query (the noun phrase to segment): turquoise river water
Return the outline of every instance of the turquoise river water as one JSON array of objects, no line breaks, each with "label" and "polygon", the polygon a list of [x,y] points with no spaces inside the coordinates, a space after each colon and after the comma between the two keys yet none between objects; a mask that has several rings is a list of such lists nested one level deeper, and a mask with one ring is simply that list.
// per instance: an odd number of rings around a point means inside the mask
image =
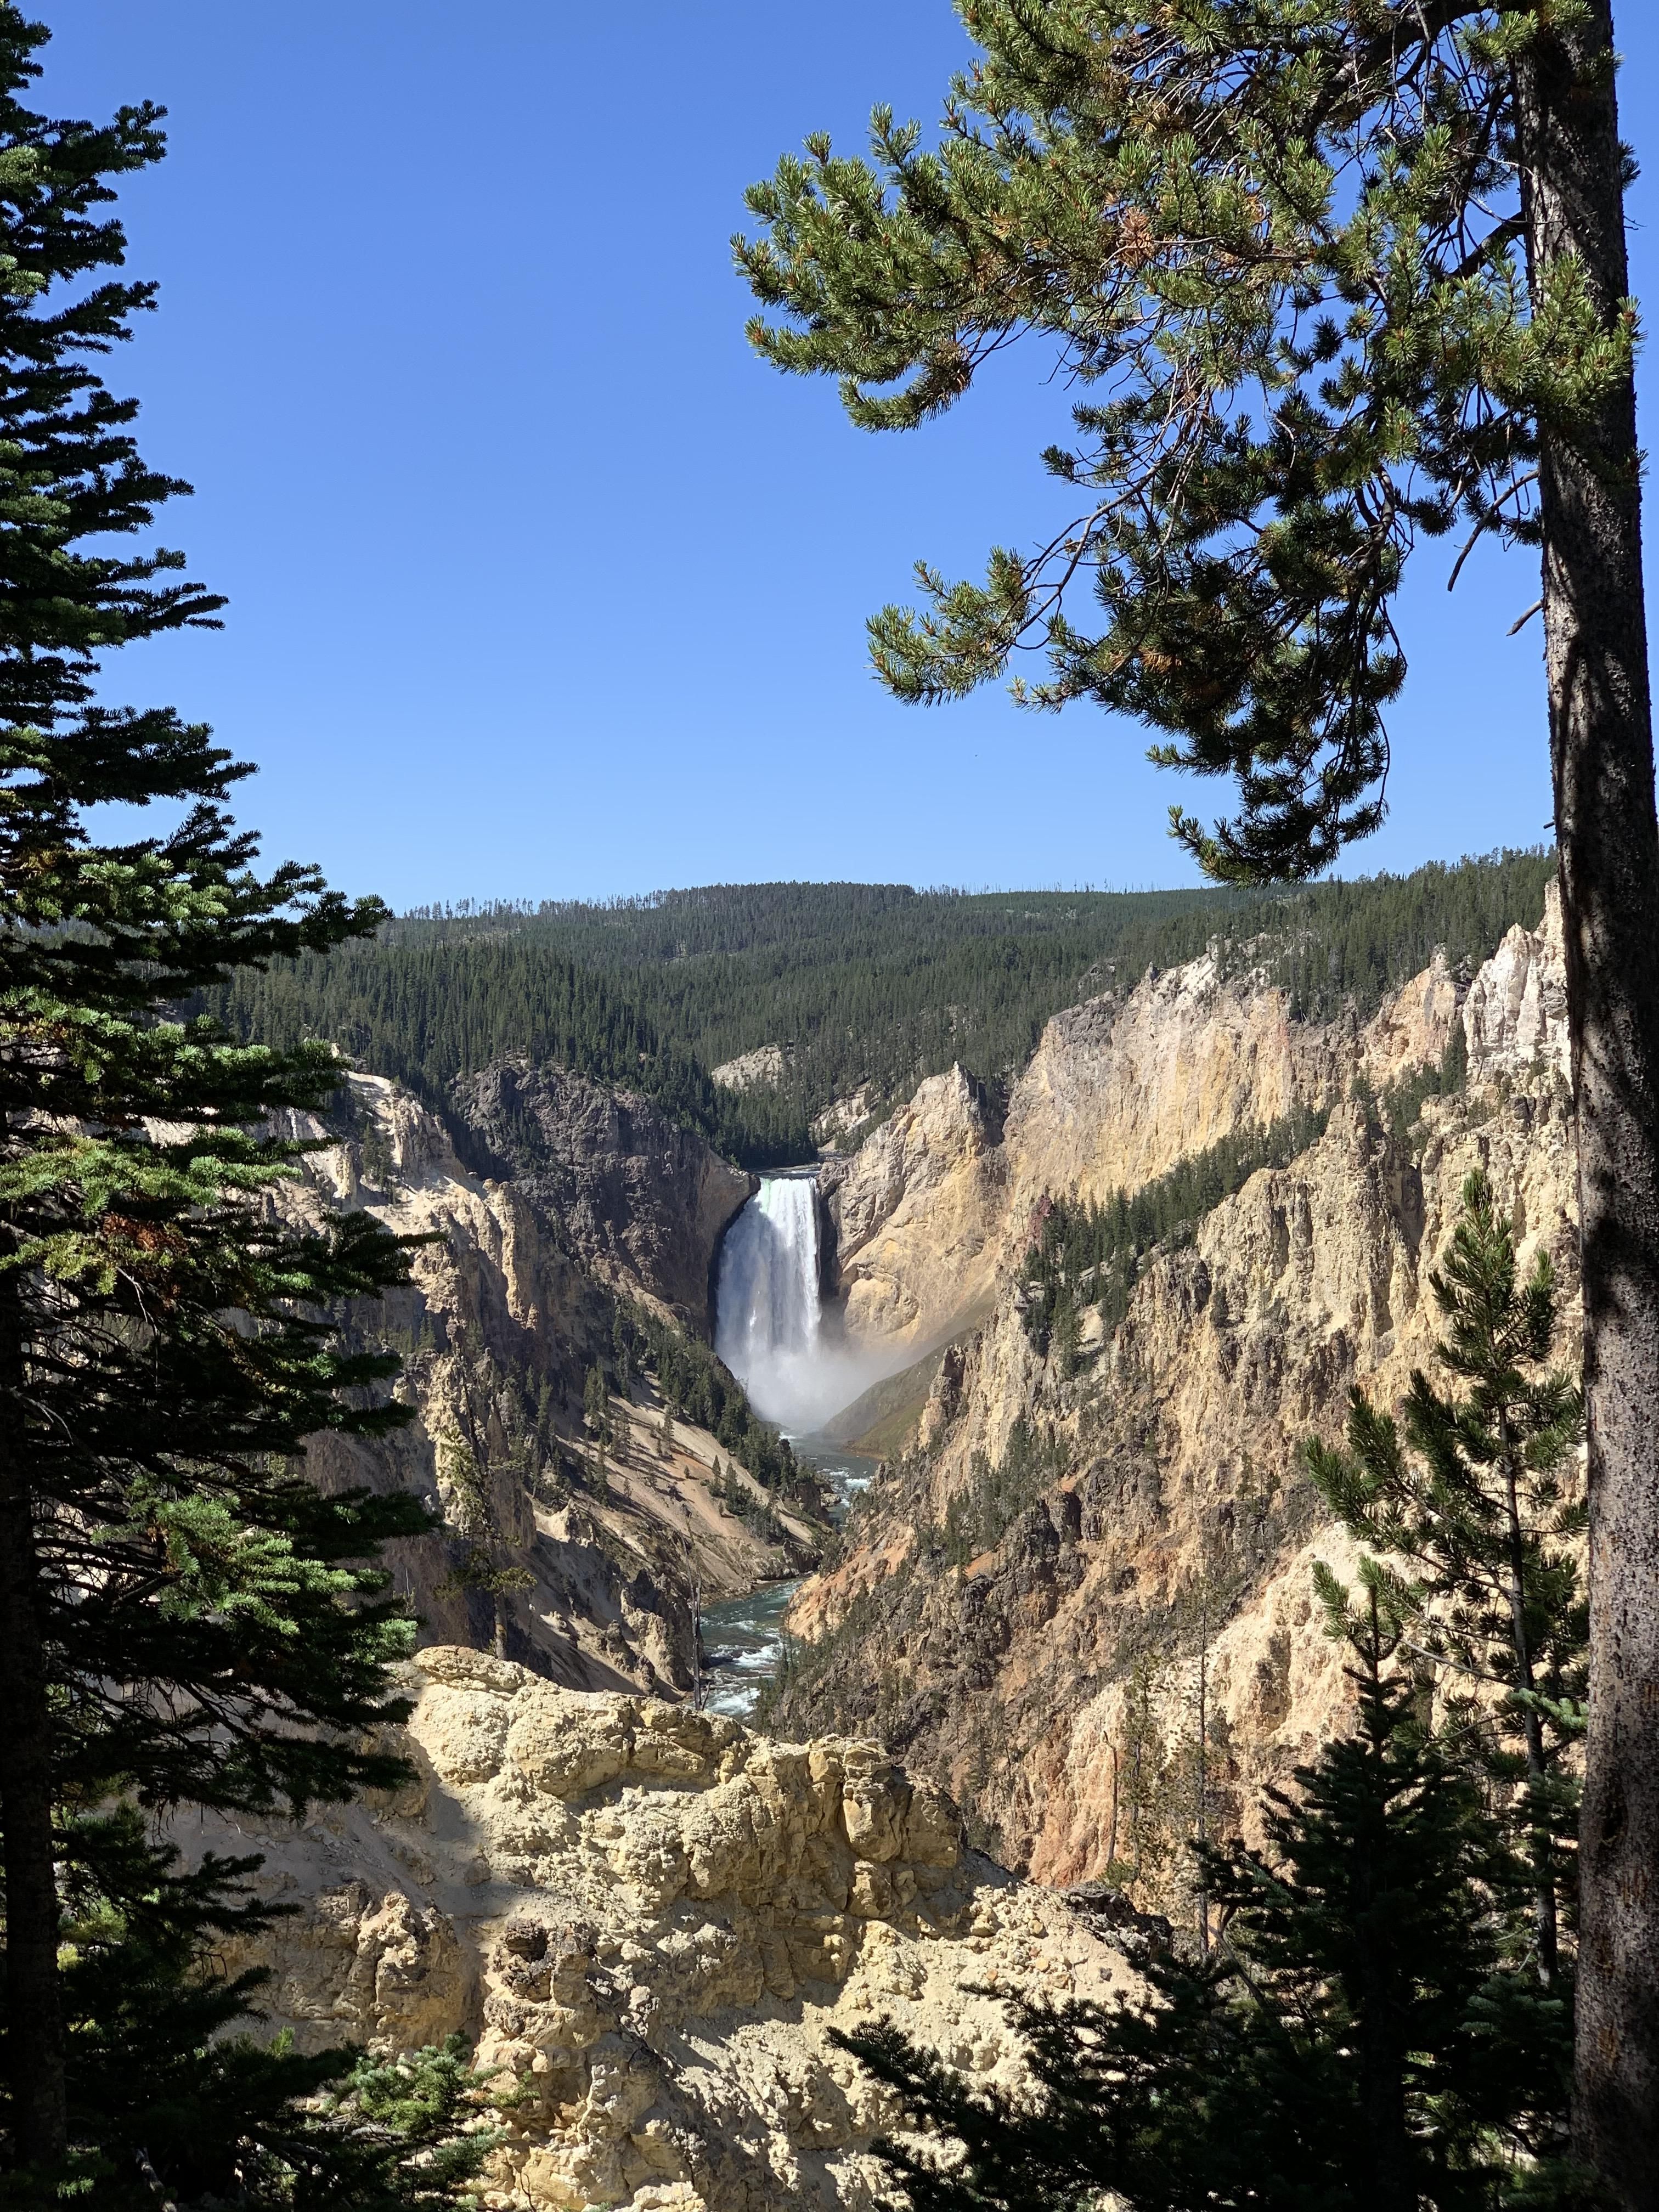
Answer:
[{"label": "turquoise river water", "polygon": [[[782,1618],[799,1582],[793,1580],[768,1584],[752,1593],[710,1606],[700,1616],[704,1669],[703,1705],[706,1710],[744,1719],[751,1713],[764,1685],[775,1676],[783,1648]],[[791,1439],[797,1456],[815,1468],[831,1493],[833,1515],[839,1522],[854,1498],[868,1486],[878,1470],[879,1462],[808,1438]]]}]

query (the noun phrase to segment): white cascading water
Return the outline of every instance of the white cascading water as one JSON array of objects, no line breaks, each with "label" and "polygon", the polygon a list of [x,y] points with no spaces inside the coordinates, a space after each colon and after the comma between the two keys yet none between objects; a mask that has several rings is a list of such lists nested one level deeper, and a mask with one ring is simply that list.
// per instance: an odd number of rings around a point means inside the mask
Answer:
[{"label": "white cascading water", "polygon": [[915,1352],[855,1349],[822,1326],[819,1229],[816,1177],[811,1173],[768,1176],[726,1233],[717,1281],[715,1347],[720,1357],[743,1383],[757,1411],[792,1434],[811,1434],[880,1377],[907,1364]]},{"label": "white cascading water", "polygon": [[764,1417],[793,1427],[836,1410],[834,1403],[818,1407],[820,1301],[818,1221],[816,1182],[811,1176],[766,1177],[727,1232],[722,1247],[717,1290],[716,1349]]},{"label": "white cascading water", "polygon": [[[809,1173],[763,1177],[760,1189],[730,1225],[721,1250],[716,1291],[716,1351],[743,1382],[756,1410],[796,1437],[811,1437],[896,1363],[845,1345],[834,1316],[826,1328],[821,1304],[821,1263],[816,1177]],[[699,1619],[712,1678],[704,1702],[709,1711],[746,1717],[779,1662],[785,1607],[798,1583],[773,1583],[712,1606]],[[804,1455],[843,1505],[872,1480],[877,1463],[809,1443]]]}]

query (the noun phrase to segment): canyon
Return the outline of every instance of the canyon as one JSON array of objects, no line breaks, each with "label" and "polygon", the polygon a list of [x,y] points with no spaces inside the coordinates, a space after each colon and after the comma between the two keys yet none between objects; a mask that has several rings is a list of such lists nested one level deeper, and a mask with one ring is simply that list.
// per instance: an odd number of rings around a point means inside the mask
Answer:
[{"label": "canyon", "polygon": [[[374,1445],[316,1442],[312,1479],[415,1490],[441,1524],[388,1561],[422,1623],[408,1674],[410,1785],[386,1799],[191,1842],[263,1852],[264,1893],[301,1909],[264,1944],[270,2021],[308,2042],[345,2035],[404,2048],[463,2031],[504,2089],[491,2200],[504,2207],[874,2205],[873,2141],[896,2118],[831,2034],[888,2014],[952,2063],[1016,2081],[1021,2059],[997,1994],[1133,1991],[1136,1945],[1186,1910],[1177,1846],[1200,1671],[1208,1789],[1228,1824],[1252,1834],[1261,1800],[1339,1726],[1349,1689],[1312,1595],[1311,1564],[1356,1565],[1301,1469],[1302,1439],[1340,1433],[1352,1387],[1391,1403],[1435,1346],[1434,1276],[1472,1170],[1486,1173],[1514,1224],[1522,1263],[1551,1255],[1570,1344],[1576,1324],[1575,1164],[1558,912],[1465,970],[1438,957],[1370,1017],[1305,1023],[1245,947],[1227,945],[1059,1013],[1004,1091],[951,1069],[927,1079],[846,1152],[830,1145],[870,1096],[823,1118],[827,1152],[811,1171],[757,1182],[646,1098],[517,1059],[462,1079],[441,1114],[379,1077],[353,1072],[327,1119],[294,1123],[311,1149],[289,1205],[368,1208],[411,1243],[410,1285],[349,1318],[358,1340],[399,1351],[409,1425]],[[1120,1309],[1084,1296],[1076,1343],[1046,1342],[1030,1324],[1026,1256],[1050,1209],[1131,1196],[1196,1157],[1272,1125],[1306,1137],[1143,1255]],[[838,1526],[809,1461],[781,1492],[738,1463],[732,1404],[677,1413],[639,1343],[722,1349],[770,1413],[753,1317],[771,1345],[834,1369],[854,1404],[829,1431],[885,1463]],[[752,1728],[714,1705],[698,1612],[766,1584],[787,1596],[791,1657]]]},{"label": "canyon", "polygon": [[[770,1717],[785,1729],[864,1725],[969,1808],[977,1835],[1007,1863],[1052,1884],[1097,1879],[1121,1868],[1129,1757],[1176,1781],[1202,1662],[1211,1777],[1231,1824],[1250,1834],[1265,1784],[1283,1785],[1333,1729],[1348,1692],[1311,1588],[1316,1559],[1352,1576],[1352,1547],[1326,1521],[1300,1461],[1304,1437],[1340,1435],[1354,1386],[1390,1406],[1433,1353],[1439,1319],[1432,1281],[1472,1170],[1483,1170],[1514,1223],[1522,1266],[1547,1251],[1561,1291],[1565,1346],[1577,1333],[1575,1169],[1559,913],[1553,894],[1539,929],[1512,928],[1488,963],[1462,979],[1438,960],[1364,1023],[1296,1024],[1281,993],[1208,957],[1056,1017],[999,1118],[960,1074],[933,1079],[849,1164],[827,1175],[849,1333],[942,1349],[915,1370],[926,1389],[884,1479],[863,1501],[835,1564],[798,1593],[787,1623],[802,1651]],[[1324,1115],[1322,1132],[1284,1168],[1261,1170],[1147,1260],[1115,1326],[1085,1307],[1075,1354],[1040,1353],[1024,1322],[1019,1264],[1048,1204],[1129,1194],[1197,1152],[1298,1111]],[[1437,1095],[1437,1085],[1451,1047],[1462,1072]]]}]

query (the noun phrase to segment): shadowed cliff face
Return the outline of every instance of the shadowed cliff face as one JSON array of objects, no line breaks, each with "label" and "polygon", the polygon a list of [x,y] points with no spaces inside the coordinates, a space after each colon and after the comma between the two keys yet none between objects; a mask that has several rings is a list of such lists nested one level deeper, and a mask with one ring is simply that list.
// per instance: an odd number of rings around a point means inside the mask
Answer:
[{"label": "shadowed cliff face", "polygon": [[712,1339],[714,1319],[710,1301],[713,1261],[722,1233],[757,1188],[756,1179],[722,1159],[702,1140],[638,1094],[611,1091],[567,1070],[506,1060],[456,1084],[456,1109],[519,1192],[545,1218],[558,1220],[564,1237],[586,1266],[612,1286],[644,1293],[666,1306],[702,1337]]},{"label": "shadowed cliff face", "polygon": [[[1224,1824],[1248,1827],[1263,1783],[1281,1780],[1328,1735],[1346,1694],[1337,1651],[1324,1638],[1310,1585],[1313,1559],[1353,1566],[1298,1467],[1303,1437],[1340,1432],[1352,1383],[1391,1403],[1431,1354],[1440,1328],[1430,1277],[1454,1225],[1467,1174],[1481,1166],[1514,1217],[1522,1263],[1549,1249],[1564,1292],[1564,1346],[1577,1342],[1576,1167],[1565,1056],[1559,921],[1552,906],[1539,933],[1516,930],[1468,985],[1431,968],[1364,1025],[1298,1028],[1275,993],[1219,981],[1205,961],[1057,1018],[1011,1097],[1000,1146],[970,1149],[890,1194],[882,1265],[922,1311],[950,1307],[949,1265],[930,1274],[932,1252],[975,1254],[959,1280],[976,1297],[991,1279],[994,1307],[940,1366],[921,1420],[921,1445],[869,1492],[838,1565],[805,1586],[788,1625],[819,1646],[792,1676],[774,1722],[788,1729],[867,1727],[956,1793],[1001,1856],[1048,1882],[1093,1878],[1126,1854],[1131,1761],[1158,1763],[1176,1820],[1201,1647],[1213,1735],[1206,1785]],[[1138,1185],[1220,1138],[1298,1107],[1329,1107],[1325,1133],[1285,1169],[1263,1170],[1144,1266],[1115,1328],[1087,1310],[1078,1355],[1039,1354],[1021,1321],[1017,1273],[1042,1196],[1097,1199]],[[1442,1060],[1455,1024],[1463,1031],[1468,1088],[1421,1101],[1396,1087]],[[860,1155],[841,1198],[876,1181]],[[969,1175],[983,1205],[971,1222],[961,1195]]]}]

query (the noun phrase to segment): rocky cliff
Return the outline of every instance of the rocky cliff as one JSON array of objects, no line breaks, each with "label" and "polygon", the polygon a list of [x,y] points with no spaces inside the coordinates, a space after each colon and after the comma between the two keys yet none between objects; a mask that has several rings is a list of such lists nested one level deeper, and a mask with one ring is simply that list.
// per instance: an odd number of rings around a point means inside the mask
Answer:
[{"label": "rocky cliff", "polygon": [[[1514,1217],[1523,1261],[1547,1248],[1565,1290],[1569,1348],[1576,1328],[1575,1157],[1565,1066],[1559,925],[1553,905],[1538,933],[1516,929],[1467,984],[1436,963],[1366,1024],[1297,1025],[1279,994],[1208,958],[1056,1018],[1010,1098],[1000,1133],[961,1081],[924,1085],[907,1121],[865,1147],[839,1188],[849,1321],[916,1335],[990,1299],[933,1374],[919,1443],[869,1494],[837,1565],[805,1588],[789,1624],[810,1645],[777,1715],[788,1728],[868,1727],[958,1796],[998,1852],[1043,1881],[1073,1882],[1122,1863],[1130,1826],[1145,1842],[1151,1792],[1176,1824],[1200,1656],[1210,1713],[1209,1783],[1246,1826],[1263,1782],[1279,1780],[1328,1733],[1346,1693],[1338,1660],[1316,1620],[1309,1569],[1316,1555],[1352,1564],[1298,1468],[1300,1438],[1340,1430],[1354,1382],[1388,1402],[1431,1355],[1437,1325],[1431,1279],[1471,1168],[1484,1167]],[[1042,1203],[1131,1190],[1221,1138],[1310,1107],[1329,1109],[1323,1133],[1285,1168],[1261,1171],[1143,1266],[1120,1322],[1086,1312],[1078,1354],[1040,1353],[1023,1323],[1018,1267]],[[1450,1044],[1462,1049],[1467,1080],[1433,1096]],[[879,1303],[860,1265],[880,1267]]]},{"label": "rocky cliff", "polygon": [[392,1547],[389,1564],[433,1640],[472,1644],[514,1657],[577,1689],[641,1687],[685,1694],[695,1679],[694,1589],[710,1595],[746,1589],[811,1551],[815,1531],[786,1513],[786,1550],[757,1534],[729,1510],[729,1487],[754,1488],[708,1433],[665,1414],[647,1380],[611,1403],[611,1440],[602,1470],[583,1415],[588,1369],[609,1347],[617,1291],[701,1330],[719,1233],[748,1194],[750,1180],[646,1102],[556,1071],[505,1062],[470,1080],[457,1099],[471,1152],[501,1172],[479,1173],[462,1161],[440,1120],[385,1079],[351,1075],[329,1121],[295,1123],[313,1144],[294,1205],[366,1207],[398,1234],[416,1237],[410,1286],[349,1317],[359,1340],[398,1351],[404,1368],[397,1389],[416,1415],[408,1427],[373,1445],[326,1436],[313,1441],[307,1461],[319,1484],[410,1489],[441,1512],[441,1534]]},{"label": "rocky cliff", "polygon": [[[459,2030],[477,2037],[477,2064],[501,2084],[506,2142],[489,2176],[503,2208],[683,2207],[684,2212],[773,2212],[784,2203],[871,2211],[876,2202],[868,2145],[897,2115],[829,2035],[888,2015],[953,2063],[1006,2083],[1018,2080],[1021,2058],[995,1993],[1097,1996],[1134,1987],[1133,1970],[1077,1904],[1024,1886],[964,1846],[957,1810],[939,1790],[908,1778],[871,1741],[767,1742],[732,1722],[639,1696],[572,1694],[513,1664],[468,1650],[434,1649],[410,1670],[415,1710],[401,1742],[416,1777],[400,1794],[259,1833],[264,1893],[300,1909],[255,1950],[228,1960],[270,1967],[269,2014],[306,2048],[355,2038],[406,2050]],[[249,1834],[191,1821],[190,1847],[246,1850]]]},{"label": "rocky cliff", "polygon": [[998,1144],[1001,1131],[985,1093],[959,1067],[923,1082],[912,1100],[882,1123],[848,1162],[833,1161],[819,1176],[830,1214],[847,1334],[854,1342],[912,1345],[921,1350],[957,1327],[991,1291],[1000,1253],[998,1230],[1005,1214],[1005,1159]]},{"label": "rocky cliff", "polygon": [[[1298,1024],[1284,994],[1231,948],[1217,947],[1201,958],[1062,1012],[1050,1021],[1000,1117],[987,1094],[958,1068],[928,1080],[846,1162],[830,1163],[820,1176],[834,1223],[847,1330],[854,1340],[929,1348],[974,1319],[1028,1244],[1035,1209],[1050,1196],[1097,1203],[1139,1186],[1241,1130],[1264,1127],[1346,1097],[1358,1077],[1380,1091],[1441,1060],[1458,1020],[1464,991],[1441,960],[1389,999],[1370,1023]],[[1505,1014],[1488,982],[1471,1001],[1504,1030]],[[1521,1022],[1545,1020],[1538,986]]]},{"label": "rocky cliff", "polygon": [[732,1166],[641,1095],[614,1091],[562,1068],[506,1060],[458,1083],[454,1097],[462,1119],[515,1189],[542,1219],[556,1222],[587,1267],[610,1285],[662,1303],[705,1336],[713,1336],[712,1268],[722,1231],[757,1188],[756,1179]]}]

